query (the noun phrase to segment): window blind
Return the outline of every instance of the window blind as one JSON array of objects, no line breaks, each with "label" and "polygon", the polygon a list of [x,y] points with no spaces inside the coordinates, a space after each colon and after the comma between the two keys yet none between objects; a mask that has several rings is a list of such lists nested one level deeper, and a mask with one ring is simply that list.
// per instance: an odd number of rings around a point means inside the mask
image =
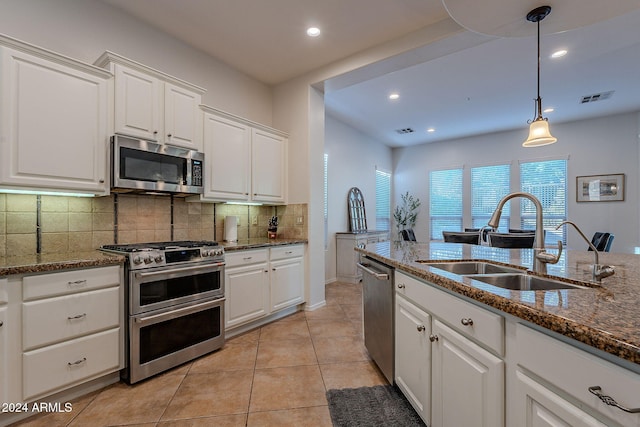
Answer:
[{"label": "window blind", "polygon": [[[567,160],[550,160],[549,161],[527,162],[520,163],[521,191],[531,193],[539,199],[543,207],[543,226],[546,232],[545,243],[554,244],[559,240],[566,244],[566,227],[556,231],[555,227],[566,219],[567,207],[566,197],[567,189]],[[534,204],[526,199],[521,199],[520,207],[522,228],[535,229],[535,219],[536,213]]]},{"label": "window blind", "polygon": [[462,231],[463,196],[462,191],[463,169],[449,169],[449,170],[430,171],[430,239],[435,240],[443,240],[442,231]]},{"label": "window blind", "polygon": [[391,200],[391,174],[380,170],[376,169],[375,181],[376,195],[376,229],[382,231],[390,231]]},{"label": "window blind", "polygon": [[[510,164],[504,164],[502,165],[496,165],[471,168],[471,207],[472,227],[475,228],[486,226],[497,206],[500,199],[510,193]],[[510,205],[510,201],[504,205],[498,229],[501,232],[508,232],[509,225]]]}]

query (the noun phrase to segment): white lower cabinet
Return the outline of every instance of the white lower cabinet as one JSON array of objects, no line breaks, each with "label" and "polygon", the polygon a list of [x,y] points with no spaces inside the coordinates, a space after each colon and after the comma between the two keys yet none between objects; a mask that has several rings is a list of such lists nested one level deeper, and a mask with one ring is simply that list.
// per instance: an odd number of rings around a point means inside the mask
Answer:
[{"label": "white lower cabinet", "polygon": [[123,315],[123,290],[121,285],[122,271],[118,265],[25,276],[22,280],[22,302],[21,306],[22,336],[22,400],[29,401],[52,394],[119,370],[123,367],[123,336],[122,331]]},{"label": "white lower cabinet", "polygon": [[434,319],[432,333],[434,337],[432,372],[432,425],[446,427],[491,427],[504,426],[504,361],[490,353],[439,321]]},{"label": "white lower cabinet", "polygon": [[431,417],[431,345],[429,338],[431,331],[431,316],[427,313],[398,294],[395,305],[395,382],[424,421],[429,424]]},{"label": "white lower cabinet", "polygon": [[396,383],[428,426],[436,427],[501,427],[505,426],[504,392],[505,388],[505,363],[502,358],[504,327],[502,317],[438,289],[434,286],[397,271],[395,275],[396,293]]},{"label": "white lower cabinet", "polygon": [[518,369],[516,373],[516,381],[515,398],[520,408],[517,414],[516,424],[523,427],[564,427],[573,426],[596,427],[606,427],[606,425],[592,417],[574,405],[539,383]]},{"label": "white lower cabinet", "polygon": [[303,291],[304,275],[304,262],[303,258],[304,250],[304,245],[298,245],[270,249],[271,287],[271,310],[275,311],[301,303],[304,299]]},{"label": "white lower cabinet", "polygon": [[227,252],[226,256],[225,285],[226,302],[225,313],[225,328],[229,330],[256,320],[262,319],[271,314],[304,302],[304,245],[299,245],[287,245],[269,249],[258,249]]},{"label": "white lower cabinet", "polygon": [[[516,388],[517,400],[513,403],[516,407],[514,424],[526,426],[583,426],[640,427],[640,412],[629,413],[614,405],[613,402],[627,409],[640,408],[640,374],[623,368],[522,324],[517,324],[515,354],[518,367],[516,373]],[[546,423],[540,423],[537,419],[543,419]],[[593,393],[599,393],[602,398]]]},{"label": "white lower cabinet", "polygon": [[225,320],[226,328],[232,328],[264,316],[270,313],[269,288],[268,249],[250,251],[243,251],[226,255],[226,270],[225,275],[226,299]]},{"label": "white lower cabinet", "polygon": [[8,327],[7,320],[7,307],[0,304],[0,402],[7,402],[7,391],[5,386],[7,383],[7,371],[8,367],[6,363],[8,359],[7,348],[7,335],[6,331]]}]

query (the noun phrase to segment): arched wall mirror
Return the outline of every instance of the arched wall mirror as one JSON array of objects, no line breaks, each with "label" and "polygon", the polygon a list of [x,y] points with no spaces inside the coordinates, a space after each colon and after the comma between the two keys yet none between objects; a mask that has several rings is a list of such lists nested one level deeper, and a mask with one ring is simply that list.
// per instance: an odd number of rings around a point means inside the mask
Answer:
[{"label": "arched wall mirror", "polygon": [[349,218],[350,232],[366,232],[367,230],[366,216],[364,198],[361,191],[356,187],[352,187],[348,193],[348,206]]}]

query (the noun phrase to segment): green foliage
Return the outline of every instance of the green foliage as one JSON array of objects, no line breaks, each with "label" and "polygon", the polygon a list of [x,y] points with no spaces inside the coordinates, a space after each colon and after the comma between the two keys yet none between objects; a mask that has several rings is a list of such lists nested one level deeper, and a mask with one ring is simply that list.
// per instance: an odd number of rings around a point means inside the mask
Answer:
[{"label": "green foliage", "polygon": [[402,204],[397,206],[394,211],[393,217],[398,230],[410,229],[415,227],[417,216],[419,212],[418,208],[420,207],[421,203],[419,199],[414,197],[407,192],[401,195]]}]

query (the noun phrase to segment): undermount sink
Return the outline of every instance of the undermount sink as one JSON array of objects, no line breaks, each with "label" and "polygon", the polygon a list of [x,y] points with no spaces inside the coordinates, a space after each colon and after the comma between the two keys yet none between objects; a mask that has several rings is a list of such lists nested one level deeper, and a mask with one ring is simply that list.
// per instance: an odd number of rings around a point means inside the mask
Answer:
[{"label": "undermount sink", "polygon": [[507,273],[522,273],[522,270],[515,268],[483,262],[444,262],[440,263],[432,262],[424,262],[424,264],[434,268],[441,269],[455,274],[464,275],[486,274]]},{"label": "undermount sink", "polygon": [[482,275],[470,275],[469,277],[475,280],[480,281],[498,287],[511,290],[522,291],[573,289],[589,289],[587,287],[546,278],[519,273],[521,274],[504,274]]}]

